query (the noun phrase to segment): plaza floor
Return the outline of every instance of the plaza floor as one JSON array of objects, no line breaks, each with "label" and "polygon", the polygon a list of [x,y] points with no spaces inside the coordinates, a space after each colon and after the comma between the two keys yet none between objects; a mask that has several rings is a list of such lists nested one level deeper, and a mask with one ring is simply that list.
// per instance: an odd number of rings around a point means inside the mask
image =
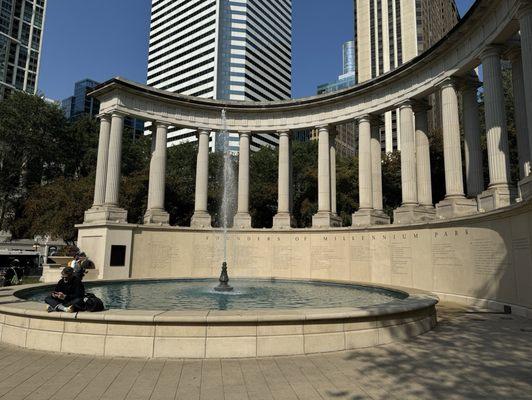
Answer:
[{"label": "plaza floor", "polygon": [[469,311],[446,304],[439,306],[439,325],[434,331],[411,340],[369,349],[323,355],[262,359],[218,360],[151,360],[98,358],[27,351],[4,345],[0,345],[0,399],[64,400],[75,399],[137,400],[200,399],[298,399],[302,400],[337,399],[341,400],[386,399],[532,399],[532,321],[515,316],[479,311]]}]

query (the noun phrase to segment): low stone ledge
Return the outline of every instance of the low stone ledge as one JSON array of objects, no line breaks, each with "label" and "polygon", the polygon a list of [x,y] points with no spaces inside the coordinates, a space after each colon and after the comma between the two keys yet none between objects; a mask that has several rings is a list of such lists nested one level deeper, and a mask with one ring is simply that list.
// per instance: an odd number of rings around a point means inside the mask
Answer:
[{"label": "low stone ledge", "polygon": [[97,313],[47,313],[43,304],[19,299],[14,304],[0,304],[0,341],[21,347],[47,351],[116,357],[169,358],[223,358],[298,355],[347,350],[378,345],[411,337],[425,332],[435,326],[435,306],[438,300],[436,296],[414,290],[406,299],[393,301],[382,305],[357,308],[333,308],[311,309],[208,311],[123,310],[115,309]]}]

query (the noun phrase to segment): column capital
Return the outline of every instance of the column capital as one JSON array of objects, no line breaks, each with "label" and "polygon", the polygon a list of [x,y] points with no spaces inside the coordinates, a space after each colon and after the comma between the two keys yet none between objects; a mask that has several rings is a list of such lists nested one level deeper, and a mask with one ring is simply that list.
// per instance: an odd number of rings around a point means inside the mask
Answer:
[{"label": "column capital", "polygon": [[110,113],[112,117],[117,117],[124,118],[128,116],[128,114],[120,110],[114,110],[110,112]]},{"label": "column capital", "polygon": [[289,136],[290,134],[290,130],[286,129],[287,130],[280,130],[277,132],[279,136]]},{"label": "column capital", "polygon": [[252,133],[251,131],[240,131],[238,132],[239,136],[240,137],[245,136],[249,137],[253,134]]},{"label": "column capital", "polygon": [[528,0],[520,0],[519,3],[516,16],[520,19],[521,18],[526,16],[532,13],[532,3]]},{"label": "column capital", "polygon": [[520,62],[522,57],[522,54],[520,45],[512,45],[505,53],[505,58],[507,58],[511,63]]},{"label": "column capital", "polygon": [[97,115],[97,117],[99,120],[103,120],[110,121],[112,116],[110,113],[104,113]]},{"label": "column capital", "polygon": [[416,113],[426,112],[432,108],[428,102],[429,101],[423,100],[418,100],[414,102],[413,103],[413,112]]},{"label": "column capital", "polygon": [[154,126],[157,128],[162,127],[166,129],[167,129],[169,128],[169,124],[165,122],[157,121],[153,121],[152,124]]},{"label": "column capital", "polygon": [[482,49],[479,55],[481,59],[482,60],[489,57],[495,57],[493,56],[501,57],[501,55],[504,49],[504,47],[500,45],[492,44],[491,44]]},{"label": "column capital", "polygon": [[478,79],[476,76],[470,75],[468,76],[463,78],[458,81],[458,88],[459,88],[461,92],[467,92],[472,91],[477,92],[478,88],[482,86],[482,84]]},{"label": "column capital", "polygon": [[440,85],[440,89],[443,89],[451,87],[455,89],[456,89],[460,86],[460,82],[461,83],[459,78],[452,76],[443,80]]},{"label": "column capital", "polygon": [[314,128],[320,131],[325,130],[329,131],[331,128],[330,124],[323,124],[321,125],[314,126],[316,127]]},{"label": "column capital", "polygon": [[209,128],[205,127],[197,127],[196,129],[198,134],[209,134],[211,130]]},{"label": "column capital", "polygon": [[413,99],[407,99],[397,104],[396,107],[397,108],[401,109],[406,108],[413,108],[413,106],[415,102]]},{"label": "column capital", "polygon": [[370,113],[362,115],[358,118],[357,119],[359,123],[363,121],[365,122],[369,122],[372,126],[373,125],[380,122],[380,116],[375,114],[368,114]]}]

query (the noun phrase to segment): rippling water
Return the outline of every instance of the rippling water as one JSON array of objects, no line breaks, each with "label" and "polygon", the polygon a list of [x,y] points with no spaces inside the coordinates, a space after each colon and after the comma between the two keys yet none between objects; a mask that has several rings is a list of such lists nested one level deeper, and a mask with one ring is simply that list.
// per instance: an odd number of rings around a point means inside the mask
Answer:
[{"label": "rippling water", "polygon": [[[358,307],[386,303],[394,300],[407,298],[405,294],[388,290],[352,285],[334,284],[318,282],[300,282],[276,280],[254,280],[232,279],[230,283],[235,289],[229,293],[217,293],[213,288],[218,285],[218,280],[179,280],[126,282],[103,284],[86,284],[87,290],[102,299],[107,308],[165,310],[226,310],[237,309],[242,310],[279,308],[283,309],[345,307]],[[49,291],[41,289],[24,295],[25,298],[36,301],[43,301]]]}]

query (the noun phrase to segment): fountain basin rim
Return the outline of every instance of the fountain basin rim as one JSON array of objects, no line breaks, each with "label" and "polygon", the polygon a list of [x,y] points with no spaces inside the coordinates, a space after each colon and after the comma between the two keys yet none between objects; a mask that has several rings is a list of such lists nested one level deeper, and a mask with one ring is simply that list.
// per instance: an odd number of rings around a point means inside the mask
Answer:
[{"label": "fountain basin rim", "polygon": [[[407,295],[408,297],[381,304],[359,307],[314,308],[294,309],[280,309],[230,310],[225,311],[215,310],[135,310],[113,309],[95,313],[86,312],[74,313],[49,313],[43,309],[45,304],[26,300],[20,297],[36,289],[53,288],[54,284],[47,285],[39,284],[28,285],[0,292],[0,313],[18,316],[33,317],[57,320],[96,321],[144,323],[182,323],[213,324],[265,322],[320,321],[380,317],[411,312],[421,309],[433,307],[439,302],[439,297],[430,292],[388,285],[376,285],[372,283],[331,280],[312,280],[312,282],[353,285],[394,291]],[[131,279],[86,281],[92,284],[100,284],[126,282],[135,282],[179,280],[184,281],[191,280],[198,281],[194,278],[172,279]],[[289,280],[282,279],[282,281],[299,281],[294,279]],[[308,282],[308,280],[298,280]]]}]

